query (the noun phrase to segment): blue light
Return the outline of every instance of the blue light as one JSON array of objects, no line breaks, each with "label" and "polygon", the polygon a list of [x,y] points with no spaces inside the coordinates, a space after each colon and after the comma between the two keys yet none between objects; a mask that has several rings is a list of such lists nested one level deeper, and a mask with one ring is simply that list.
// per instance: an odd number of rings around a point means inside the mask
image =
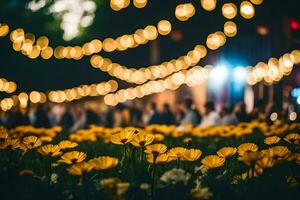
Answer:
[{"label": "blue light", "polygon": [[291,96],[295,98],[298,98],[300,95],[300,88],[294,88],[291,92]]},{"label": "blue light", "polygon": [[300,104],[300,96],[298,96],[297,101],[298,104]]},{"label": "blue light", "polygon": [[242,67],[237,67],[233,69],[233,75],[232,73],[233,79],[233,81],[237,83],[245,83],[246,78],[247,74],[247,72],[246,68]]}]

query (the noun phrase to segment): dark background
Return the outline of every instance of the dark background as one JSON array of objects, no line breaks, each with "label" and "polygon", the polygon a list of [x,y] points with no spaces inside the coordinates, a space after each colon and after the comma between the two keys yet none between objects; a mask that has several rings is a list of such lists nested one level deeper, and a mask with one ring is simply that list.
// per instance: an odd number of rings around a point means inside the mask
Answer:
[{"label": "dark background", "polygon": [[[157,37],[160,48],[160,62],[176,58],[184,54],[193,48],[195,44],[205,44],[206,36],[215,31],[223,30],[223,24],[227,21],[221,14],[221,5],[226,2],[233,2],[238,6],[242,0],[218,0],[217,8],[212,12],[208,12],[202,9],[199,0],[191,0],[185,2],[192,2],[196,9],[196,15],[186,22],[180,22],[174,17],[175,6],[186,1],[174,0],[149,0],[147,6],[143,9],[135,8],[132,2],[129,7],[118,12],[111,10],[108,0],[103,1],[97,0],[97,10],[93,25],[81,30],[81,35],[70,42],[63,41],[62,36],[63,32],[59,28],[60,22],[54,19],[52,15],[48,15],[45,8],[37,12],[32,12],[24,7],[28,0],[0,0],[0,23],[7,23],[11,30],[21,27],[27,32],[34,33],[36,37],[46,35],[50,40],[50,44],[53,48],[58,45],[81,45],[95,38],[102,40],[107,37],[115,38],[126,33],[133,33],[136,29],[145,27],[150,24],[155,25],[162,19],[168,19],[173,24],[173,29],[182,33],[182,40],[174,41],[170,35]],[[300,0],[265,0],[262,5],[256,7],[256,16],[250,20],[243,19],[239,14],[234,20],[238,26],[238,35],[233,38],[228,38],[227,43],[216,51],[210,51],[208,56],[200,61],[199,65],[216,64],[220,59],[224,59],[233,65],[254,65],[259,61],[265,61],[272,56],[277,57],[290,50],[299,47],[297,32],[291,33],[289,29],[289,19],[300,19]],[[0,77],[17,82],[18,86],[17,92],[34,90],[43,91],[69,88],[83,84],[96,83],[111,79],[107,74],[91,67],[89,63],[90,57],[85,57],[79,61],[66,59],[60,60],[53,58],[47,61],[40,58],[32,60],[18,52],[14,51],[8,36],[0,39]],[[101,50],[100,55],[110,58],[114,61],[129,67],[140,67],[150,65],[150,42],[137,48],[121,52],[106,53]],[[255,28],[260,25],[268,27],[270,31],[267,36],[258,35]],[[121,87],[127,87],[128,83],[120,82]],[[0,94],[2,98],[9,95]]]}]

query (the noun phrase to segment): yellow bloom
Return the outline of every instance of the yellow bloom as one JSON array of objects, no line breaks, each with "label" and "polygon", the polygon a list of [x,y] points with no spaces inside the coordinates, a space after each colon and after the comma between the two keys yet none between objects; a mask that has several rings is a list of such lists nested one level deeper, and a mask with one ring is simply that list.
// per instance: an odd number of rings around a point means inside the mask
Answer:
[{"label": "yellow bloom", "polygon": [[258,146],[256,144],[252,143],[244,143],[238,146],[238,152],[240,156],[242,156],[247,152],[256,152],[258,150]]},{"label": "yellow bloom", "polygon": [[59,156],[63,153],[60,151],[60,147],[58,145],[48,144],[49,145],[45,145],[39,148],[38,151],[41,154],[45,156],[48,156],[55,157]]},{"label": "yellow bloom", "polygon": [[282,159],[284,159],[288,157],[291,153],[287,147],[285,146],[276,146],[272,147],[262,152],[266,154],[266,156],[281,160]]},{"label": "yellow bloom", "polygon": [[181,160],[193,162],[199,159],[202,153],[202,151],[198,149],[189,149],[185,151],[181,157]]},{"label": "yellow bloom", "polygon": [[256,163],[260,168],[264,169],[268,168],[272,168],[275,164],[275,159],[271,158],[273,157],[268,157],[264,156],[263,158],[259,159]]},{"label": "yellow bloom", "polygon": [[42,145],[42,142],[38,137],[34,136],[26,136],[28,137],[24,137],[22,142],[25,146],[26,148],[31,149],[38,147]]},{"label": "yellow bloom", "polygon": [[160,134],[154,134],[155,139],[153,139],[157,142],[161,142],[160,141],[164,140],[165,136],[164,138],[164,135]]},{"label": "yellow bloom", "polygon": [[184,138],[183,141],[183,143],[188,144],[192,142],[192,138],[188,137],[189,138]]},{"label": "yellow bloom", "polygon": [[143,133],[140,133],[136,134],[131,142],[132,145],[136,147],[143,147],[148,145],[152,143],[154,139],[154,135],[152,134]]},{"label": "yellow bloom", "polygon": [[73,164],[82,162],[86,158],[86,154],[82,152],[76,151],[70,151],[72,152],[68,152],[62,155],[60,160],[58,162],[60,163]]},{"label": "yellow bloom", "polygon": [[7,139],[8,137],[8,133],[7,129],[1,126],[0,127],[0,141],[3,140]]},{"label": "yellow bloom", "polygon": [[135,131],[131,129],[126,129],[128,130],[124,130],[118,133],[112,135],[111,138],[111,142],[115,144],[124,145],[132,141],[135,136]]},{"label": "yellow bloom", "polygon": [[243,162],[247,165],[253,165],[257,160],[261,159],[263,155],[262,154],[261,152],[256,152],[248,151],[246,152],[241,156],[238,157],[238,160]]},{"label": "yellow bloom", "polygon": [[175,148],[171,148],[168,153],[171,155],[175,156],[176,158],[180,158],[185,152],[187,149],[182,147],[173,147]]},{"label": "yellow bloom", "polygon": [[72,166],[68,168],[68,173],[72,175],[79,176],[85,175],[86,174],[92,170],[94,166],[89,163],[83,162],[81,163],[70,165]]},{"label": "yellow bloom", "polygon": [[265,137],[264,142],[265,144],[270,145],[277,144],[280,140],[281,139],[277,136],[271,136],[266,138]]},{"label": "yellow bloom", "polygon": [[117,166],[118,164],[118,158],[106,156],[101,156],[90,160],[89,163],[94,166],[92,167],[97,170],[105,170],[113,168]]},{"label": "yellow bloom", "polygon": [[225,159],[225,158],[220,157],[216,155],[209,155],[207,156],[201,160],[201,162],[206,168],[211,169],[220,167],[224,165]]},{"label": "yellow bloom", "polygon": [[13,139],[9,138],[7,139],[2,143],[0,143],[0,149],[10,149],[14,150],[20,147],[20,141],[17,139]]},{"label": "yellow bloom", "polygon": [[155,156],[154,158],[154,154],[148,154],[147,157],[147,161],[151,164],[153,164],[154,163],[154,159],[155,157],[155,164],[165,164],[170,162],[176,160],[176,157],[172,155],[169,155],[168,153],[165,153],[161,154],[157,156]]},{"label": "yellow bloom", "polygon": [[233,147],[224,147],[220,149],[217,151],[217,154],[221,157],[227,158],[232,156],[237,152],[237,148]]},{"label": "yellow bloom", "polygon": [[300,144],[299,140],[300,142],[300,135],[296,133],[292,133],[287,135],[284,137],[284,139],[285,141],[291,144]]},{"label": "yellow bloom", "polygon": [[41,136],[40,139],[42,142],[52,142],[53,138],[49,136]]},{"label": "yellow bloom", "polygon": [[146,148],[145,153],[149,154],[153,154],[157,156],[158,155],[166,152],[167,150],[167,146],[163,144],[152,144],[154,145],[150,145],[146,146]]},{"label": "yellow bloom", "polygon": [[77,147],[79,145],[75,142],[74,142],[67,140],[62,140],[64,141],[60,141],[58,144],[61,149],[68,149]]}]

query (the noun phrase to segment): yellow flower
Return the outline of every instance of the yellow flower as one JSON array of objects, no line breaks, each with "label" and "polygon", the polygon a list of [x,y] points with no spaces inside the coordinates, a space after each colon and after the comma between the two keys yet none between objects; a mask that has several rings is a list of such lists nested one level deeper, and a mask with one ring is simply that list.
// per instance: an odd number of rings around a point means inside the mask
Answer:
[{"label": "yellow flower", "polygon": [[292,133],[287,135],[286,135],[284,139],[285,141],[291,144],[299,144],[300,142],[299,143],[300,139],[300,135],[296,133]]},{"label": "yellow flower", "polygon": [[8,138],[8,134],[7,129],[1,126],[0,127],[0,141],[3,140],[7,139]]},{"label": "yellow flower", "polygon": [[280,160],[287,158],[291,153],[287,147],[285,146],[276,146],[272,147],[262,152],[266,154],[266,156],[274,158]]},{"label": "yellow flower", "polygon": [[261,152],[256,152],[248,151],[246,152],[241,156],[238,157],[238,160],[243,162],[247,165],[253,165],[257,160],[261,159],[263,155],[262,154]]},{"label": "yellow flower", "polygon": [[58,145],[48,144],[49,145],[45,145],[39,148],[38,151],[41,154],[45,156],[48,156],[55,157],[59,156],[63,153],[60,151],[60,147]]},{"label": "yellow flower", "polygon": [[42,142],[38,137],[34,136],[26,136],[28,137],[24,137],[22,142],[25,146],[26,148],[31,149],[38,147],[42,145]]},{"label": "yellow flower", "polygon": [[170,162],[176,160],[176,157],[172,155],[169,155],[168,153],[165,153],[161,154],[157,156],[155,156],[154,158],[154,154],[148,154],[147,157],[147,161],[151,164],[153,164],[154,163],[154,159],[155,157],[155,164],[165,164]]},{"label": "yellow flower", "polygon": [[163,144],[152,144],[154,145],[150,145],[146,146],[146,148],[145,153],[149,154],[153,154],[157,156],[158,155],[166,152],[167,150],[167,146]]},{"label": "yellow flower", "polygon": [[112,194],[117,196],[117,199],[123,199],[122,196],[126,193],[130,186],[130,183],[126,182],[120,182],[122,181],[118,178],[108,178],[100,180],[100,183],[99,183],[102,189],[106,190],[106,192],[110,192]]},{"label": "yellow flower", "polygon": [[270,145],[277,144],[280,140],[281,139],[277,136],[271,136],[266,138],[265,137],[264,142],[265,144]]},{"label": "yellow flower", "polygon": [[256,144],[252,143],[244,143],[238,146],[238,152],[240,156],[242,156],[247,152],[256,152],[258,150],[258,146]]},{"label": "yellow flower", "polygon": [[41,136],[40,139],[42,142],[52,142],[53,138],[49,136]]},{"label": "yellow flower", "polygon": [[225,158],[220,157],[216,155],[209,155],[207,156],[201,160],[201,162],[206,168],[211,169],[220,167],[224,165],[225,159]]},{"label": "yellow flower", "polygon": [[237,152],[237,148],[233,147],[224,147],[220,149],[217,151],[217,154],[221,157],[227,158],[232,156]]},{"label": "yellow flower", "polygon": [[58,144],[61,149],[68,149],[77,147],[79,145],[75,142],[74,142],[67,140],[62,140],[64,141],[60,141]]},{"label": "yellow flower", "polygon": [[198,149],[189,149],[185,151],[181,157],[181,160],[193,162],[199,159],[202,153],[202,151]]},{"label": "yellow flower", "polygon": [[82,162],[86,158],[86,154],[82,152],[76,151],[70,151],[72,152],[68,152],[62,155],[60,160],[58,162],[60,163],[73,164]]},{"label": "yellow flower", "polygon": [[155,139],[153,139],[157,142],[161,142],[160,141],[164,140],[165,136],[164,138],[164,135],[160,134],[154,134]]},{"label": "yellow flower", "polygon": [[7,139],[2,143],[0,143],[0,149],[10,149],[14,150],[20,147],[20,141],[17,139],[13,139],[9,138]]},{"label": "yellow flower", "polygon": [[83,162],[81,163],[70,165],[72,166],[68,168],[68,173],[72,175],[79,176],[85,175],[86,174],[92,170],[94,166],[89,163]]},{"label": "yellow flower", "polygon": [[100,180],[99,185],[100,183],[101,188],[107,189],[105,188],[111,188],[115,186],[116,184],[121,182],[121,180],[119,178],[111,177],[109,178],[108,178]]},{"label": "yellow flower", "polygon": [[99,170],[105,170],[113,168],[117,166],[118,164],[118,158],[106,156],[101,156],[90,160],[89,163],[93,165],[94,169]]},{"label": "yellow flower", "polygon": [[132,141],[135,136],[135,131],[132,129],[126,129],[128,130],[124,130],[118,133],[112,135],[111,138],[111,142],[115,144],[124,145]]},{"label": "yellow flower", "polygon": [[188,137],[189,138],[184,138],[183,141],[183,143],[188,144],[192,142],[192,138]]},{"label": "yellow flower", "polygon": [[171,148],[168,153],[170,154],[168,155],[173,155],[174,156],[178,159],[179,158],[184,154],[187,149],[182,147],[173,147],[175,148]]},{"label": "yellow flower", "polygon": [[154,139],[154,135],[152,134],[143,133],[140,133],[136,134],[131,142],[132,145],[136,147],[143,147],[148,145],[152,143]]},{"label": "yellow flower", "polygon": [[260,168],[264,169],[268,168],[272,168],[275,164],[275,159],[271,157],[263,156],[265,157],[263,157],[256,162],[256,163]]}]

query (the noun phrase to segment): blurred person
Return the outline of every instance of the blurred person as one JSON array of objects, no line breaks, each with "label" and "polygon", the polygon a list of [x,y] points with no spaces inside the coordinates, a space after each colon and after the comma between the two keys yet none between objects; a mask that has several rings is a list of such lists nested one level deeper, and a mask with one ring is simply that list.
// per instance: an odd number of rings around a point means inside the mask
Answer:
[{"label": "blurred person", "polygon": [[51,126],[50,121],[47,110],[45,109],[48,109],[44,106],[40,104],[41,105],[38,105],[35,112],[33,116],[32,122],[33,126],[37,127],[50,128]]},{"label": "blurred person", "polygon": [[84,128],[86,121],[86,113],[84,109],[81,105],[78,104],[74,106],[72,111],[73,111],[72,113],[75,120],[72,127],[71,127],[70,131],[73,132],[78,130]]},{"label": "blurred person", "polygon": [[10,113],[7,119],[6,123],[6,127],[9,128],[16,128],[18,126],[26,125],[30,125],[30,119],[28,115],[28,110],[27,108],[23,108],[15,107]]},{"label": "blurred person", "polygon": [[166,103],[163,106],[163,111],[161,115],[161,123],[167,125],[171,125],[175,124],[175,117],[171,110],[170,105]]},{"label": "blurred person", "polygon": [[260,111],[258,113],[257,109],[253,114],[252,116],[247,113],[246,108],[246,104],[241,102],[239,103],[237,103],[234,109],[234,113],[237,118],[239,122],[249,122],[253,119],[256,119],[256,116],[258,116]]},{"label": "blurred person", "polygon": [[99,117],[98,114],[94,111],[92,109],[88,108],[86,111],[86,119],[84,127],[87,128],[90,126],[88,125],[100,125],[101,123],[100,115]]},{"label": "blurred person", "polygon": [[222,109],[220,116],[221,114],[221,123],[219,124],[224,125],[234,125],[238,124],[239,121],[238,120],[235,114],[234,112],[233,114],[233,108],[229,106],[224,106]]},{"label": "blurred person", "polygon": [[70,130],[73,125],[75,121],[71,111],[72,109],[71,105],[65,105],[64,109],[64,113],[63,113],[59,122],[59,124],[63,129],[63,130],[67,132],[70,131]]},{"label": "blurred person", "polygon": [[147,123],[146,121],[146,125],[157,124],[161,124],[161,116],[157,109],[157,107],[155,103],[154,102],[150,102],[149,107],[150,112],[149,113],[149,117]]},{"label": "blurred person", "polygon": [[[252,119],[250,120],[257,119],[263,119],[265,116],[265,105],[266,107],[264,100],[260,99],[258,100],[256,100],[254,104],[254,108],[250,115],[248,116]],[[238,118],[240,117],[237,114]]]},{"label": "blurred person", "polygon": [[201,122],[199,126],[202,127],[206,127],[220,125],[221,123],[221,119],[219,113],[215,110],[215,106],[214,103],[209,101],[209,102],[206,103],[204,107],[205,108],[205,112]]},{"label": "blurred person", "polygon": [[193,109],[193,100],[189,98],[184,100],[182,111],[183,111],[183,117],[180,122],[180,126],[185,125],[191,124],[192,125],[196,125],[198,124],[200,120],[200,116],[198,112],[194,107]]},{"label": "blurred person", "polygon": [[141,127],[143,126],[142,115],[143,115],[142,111],[143,107],[142,109],[142,103],[141,105],[140,101],[132,101],[132,104],[129,109],[130,111],[130,117],[131,115],[130,124],[133,126]]}]

